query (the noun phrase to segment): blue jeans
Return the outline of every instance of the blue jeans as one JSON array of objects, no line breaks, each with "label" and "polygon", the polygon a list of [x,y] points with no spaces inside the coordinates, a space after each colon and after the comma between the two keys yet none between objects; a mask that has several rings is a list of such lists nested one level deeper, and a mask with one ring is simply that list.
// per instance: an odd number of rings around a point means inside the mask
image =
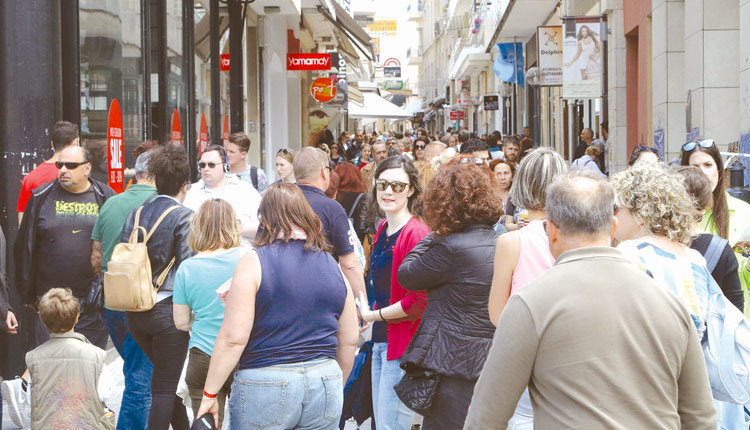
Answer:
[{"label": "blue jeans", "polygon": [[123,370],[125,385],[117,426],[117,430],[146,429],[151,405],[151,380],[153,367],[148,357],[137,344],[130,332],[124,312],[115,311],[104,309],[102,315],[105,325],[115,347],[123,360]]},{"label": "blue jeans", "polygon": [[297,428],[327,430],[338,429],[343,406],[343,373],[334,359],[320,359],[301,363],[285,364],[253,369],[243,369],[236,372],[232,386],[229,405],[231,428],[235,430],[254,429],[293,429]]},{"label": "blue jeans", "polygon": [[400,366],[401,359],[387,360],[387,342],[377,342],[373,344],[372,369],[372,387],[373,409],[376,423],[378,430],[407,430],[411,429],[414,413],[403,404],[397,396],[393,387],[400,381],[404,373]]}]

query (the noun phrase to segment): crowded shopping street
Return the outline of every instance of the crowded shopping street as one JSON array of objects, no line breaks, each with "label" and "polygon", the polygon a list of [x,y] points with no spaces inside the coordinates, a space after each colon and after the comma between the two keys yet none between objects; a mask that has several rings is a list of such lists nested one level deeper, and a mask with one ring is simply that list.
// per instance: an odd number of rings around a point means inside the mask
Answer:
[{"label": "crowded shopping street", "polygon": [[0,429],[193,430],[302,430],[667,429],[750,430],[750,36],[750,0],[0,0]]}]

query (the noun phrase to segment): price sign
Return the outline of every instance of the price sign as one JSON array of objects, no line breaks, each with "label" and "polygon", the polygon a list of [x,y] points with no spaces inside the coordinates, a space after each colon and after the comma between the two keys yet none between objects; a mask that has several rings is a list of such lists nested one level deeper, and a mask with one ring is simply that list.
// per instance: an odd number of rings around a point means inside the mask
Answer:
[{"label": "price sign", "polygon": [[108,185],[118,193],[123,192],[124,178],[124,152],[123,129],[123,122],[120,107],[117,99],[114,99],[111,104],[109,112],[107,130],[108,166]]},{"label": "price sign", "polygon": [[171,141],[174,145],[178,145],[182,146],[183,144],[180,119],[178,110],[175,108],[172,115],[171,132]]},{"label": "price sign", "polygon": [[206,119],[205,114],[201,114],[201,118],[199,134],[199,152],[202,153],[208,145],[208,133]]}]

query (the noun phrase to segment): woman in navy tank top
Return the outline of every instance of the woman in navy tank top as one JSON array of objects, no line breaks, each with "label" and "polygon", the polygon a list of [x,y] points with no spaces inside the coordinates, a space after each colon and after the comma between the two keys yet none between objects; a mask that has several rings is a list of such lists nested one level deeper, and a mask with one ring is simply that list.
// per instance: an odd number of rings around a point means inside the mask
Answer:
[{"label": "woman in navy tank top", "polygon": [[256,249],[243,256],[236,269],[228,296],[224,320],[215,344],[198,416],[210,412],[217,420],[218,406],[215,396],[239,361],[239,370],[235,373],[229,404],[231,429],[338,429],[343,403],[343,384],[352,368],[358,335],[357,318],[351,290],[334,259],[327,251],[331,248],[321,233],[321,224],[299,188],[295,184],[275,183],[267,189],[259,209],[261,228],[256,239]]}]

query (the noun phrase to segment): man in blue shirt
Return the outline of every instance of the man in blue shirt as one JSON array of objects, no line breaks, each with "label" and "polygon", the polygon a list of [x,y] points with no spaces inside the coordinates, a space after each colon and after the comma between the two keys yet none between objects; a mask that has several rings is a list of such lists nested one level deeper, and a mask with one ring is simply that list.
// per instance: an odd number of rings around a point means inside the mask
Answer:
[{"label": "man in blue shirt", "polygon": [[[123,359],[123,367],[125,386],[117,425],[117,429],[146,429],[151,405],[151,379],[153,367],[148,357],[138,345],[129,330],[125,312],[104,309],[102,314],[106,326],[115,347]],[[120,240],[124,224],[130,211],[140,206],[157,194],[154,177],[149,175],[148,166],[151,150],[138,156],[135,167],[135,184],[130,186],[127,191],[111,198],[101,207],[97,221],[92,232],[92,252],[91,263],[94,273],[105,272],[115,246]]]},{"label": "man in blue shirt", "polygon": [[296,153],[293,164],[295,177],[299,186],[316,215],[320,218],[323,232],[329,242],[334,248],[333,255],[338,260],[344,275],[347,279],[355,297],[366,293],[362,268],[354,252],[353,240],[359,240],[350,235],[350,228],[347,215],[342,206],[335,200],[328,198],[324,192],[328,188],[331,174],[326,153],[319,149],[311,147],[307,147]]}]

